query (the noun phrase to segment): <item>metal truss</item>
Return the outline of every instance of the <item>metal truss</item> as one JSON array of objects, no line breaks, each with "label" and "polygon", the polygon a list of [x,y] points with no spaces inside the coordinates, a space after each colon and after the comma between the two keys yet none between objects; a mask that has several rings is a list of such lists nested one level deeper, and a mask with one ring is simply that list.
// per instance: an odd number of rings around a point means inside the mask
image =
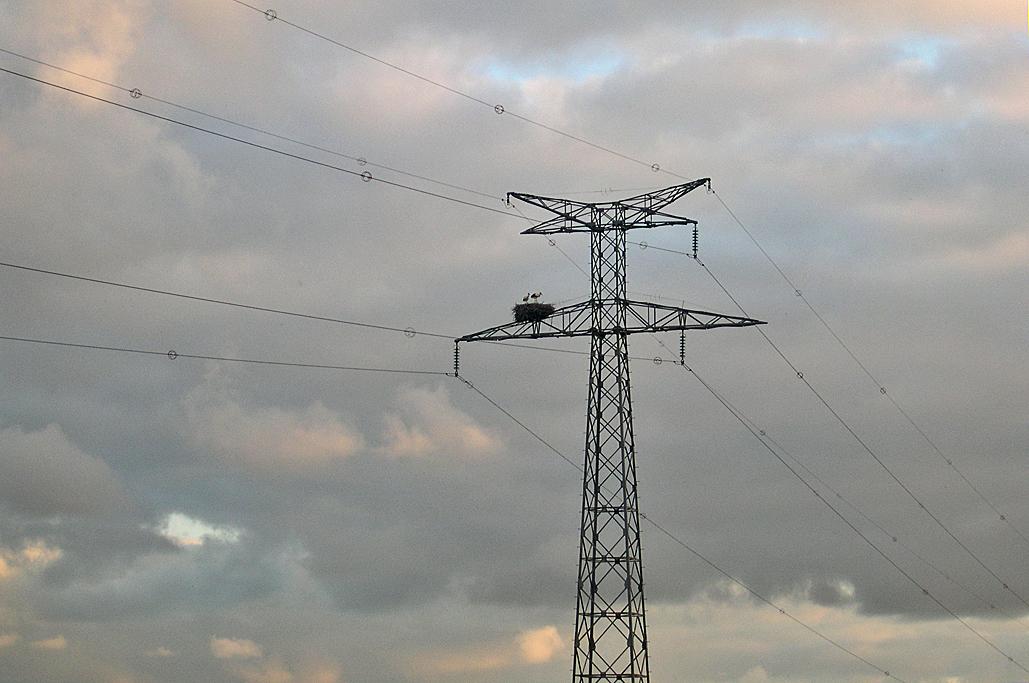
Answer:
[{"label": "metal truss", "polygon": [[523,234],[591,233],[591,299],[557,309],[541,320],[509,323],[461,337],[456,342],[491,341],[589,336],[591,340],[590,372],[584,468],[572,682],[619,681],[649,683],[649,666],[628,351],[629,334],[752,326],[764,323],[758,320],[629,300],[625,296],[626,230],[679,225],[695,225],[697,221],[663,212],[664,207],[710,181],[703,179],[615,202],[589,203],[517,193],[507,195],[557,215],[527,230]]},{"label": "metal truss", "polygon": [[[625,327],[610,330],[609,333],[630,334],[709,329],[721,327],[745,327],[763,323],[754,319],[638,301],[609,299],[596,301],[590,300],[559,308],[545,318],[535,321],[509,323],[459,338],[460,342],[590,336],[596,331],[592,321],[605,313],[601,309],[625,308]],[[605,317],[613,317],[609,310]]]}]

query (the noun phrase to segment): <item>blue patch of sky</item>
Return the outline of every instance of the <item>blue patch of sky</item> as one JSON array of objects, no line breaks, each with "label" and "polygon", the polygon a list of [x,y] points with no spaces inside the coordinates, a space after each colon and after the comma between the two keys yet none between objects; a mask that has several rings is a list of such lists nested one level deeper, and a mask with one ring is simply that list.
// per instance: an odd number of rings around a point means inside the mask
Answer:
[{"label": "blue patch of sky", "polygon": [[606,51],[585,53],[566,56],[542,56],[525,60],[494,60],[487,63],[484,68],[485,73],[494,80],[513,82],[524,81],[539,78],[556,78],[580,82],[593,78],[602,78],[615,72],[625,64],[625,57],[618,52]]},{"label": "blue patch of sky", "polygon": [[941,53],[953,45],[953,40],[938,36],[926,35],[906,35],[896,41],[900,58],[904,60],[917,60],[929,68],[935,68],[939,63]]}]

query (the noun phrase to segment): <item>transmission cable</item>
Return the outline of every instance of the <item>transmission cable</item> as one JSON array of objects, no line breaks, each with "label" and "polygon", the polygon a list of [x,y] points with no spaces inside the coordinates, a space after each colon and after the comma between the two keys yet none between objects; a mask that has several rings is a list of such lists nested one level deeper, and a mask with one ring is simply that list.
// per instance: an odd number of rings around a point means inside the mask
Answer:
[{"label": "transmission cable", "polygon": [[[17,270],[53,276],[147,293],[268,313],[371,329],[402,333],[409,337],[419,336],[452,340],[457,336],[435,332],[419,331],[412,327],[405,328],[331,317],[230,301],[227,300],[129,284],[106,279],[95,278],[53,270],[0,261],[0,266]],[[588,356],[589,352],[580,350],[522,344],[504,341],[486,341],[490,345],[495,346],[584,356]],[[647,361],[652,359],[633,356],[633,360]]]},{"label": "transmission cable", "polygon": [[1029,547],[1029,537],[1011,522],[1009,518],[954,462],[952,458],[948,457],[929,435],[887,389],[813,305],[803,292],[772,257],[751,231],[715,190],[711,190],[717,200],[770,264],[792,291],[796,298],[799,298],[825,329],[877,388],[903,417],[918,433],[936,455],[974,492],[977,497],[993,511],[999,521],[1003,523]]},{"label": "transmission cable", "polygon": [[[758,332],[796,376],[860,446],[926,515],[942,530],[968,555],[1006,590],[1028,608],[1029,602],[1003,579],[957,536],[885,462],[877,452],[871,448],[868,444],[813,384],[806,378],[804,374],[770,337],[766,332],[758,327]],[[744,315],[748,315],[738,300],[702,260],[695,259],[698,264]]]},{"label": "transmission cable", "polygon": [[[992,610],[1000,610],[1010,619],[1025,624],[1021,617],[1004,608],[1000,608],[993,602],[955,578],[901,540],[898,535],[887,529],[868,515],[856,504],[814,472],[802,461],[768,434],[767,430],[760,426],[707,381],[701,381],[703,387],[740,421],[744,422],[751,434],[760,440],[767,442],[800,469],[834,495],[836,499],[841,501],[853,510],[863,519],[878,530],[892,542],[898,545],[936,573]],[[672,352],[662,340],[655,338],[656,342],[668,353],[670,361],[676,365],[682,365],[679,360],[673,358]],[[684,368],[701,380],[694,367],[690,366]],[[810,490],[811,485],[801,480]],[[794,475],[800,477],[795,471]],[[765,448],[770,448],[766,443]]]},{"label": "transmission cable", "polygon": [[1019,669],[1029,673],[1029,669],[1011,656],[931,592],[909,572],[902,567],[877,544],[844,515],[836,506],[801,475],[799,471],[788,462],[762,439],[758,431],[748,424],[717,391],[690,366],[684,363],[680,366],[697,379],[711,395],[723,405],[762,445],[779,462],[839,519],[906,579],[952,618]]},{"label": "transmission cable", "polygon": [[[640,510],[639,515],[661,533],[728,580],[742,588],[755,598],[819,638],[886,677],[904,683],[903,679],[855,652],[802,620],[723,568],[645,513]],[[559,458],[581,473],[583,468],[560,451],[524,422],[515,416],[494,399],[486,394],[463,375],[455,376],[470,389],[528,433]]]},{"label": "transmission cable", "polygon": [[279,22],[294,29],[370,60],[406,75],[491,109],[498,115],[506,115],[542,129],[642,166],[657,172],[661,170],[659,164],[647,162],[616,150],[510,110],[501,104],[496,104],[413,71],[332,38],[324,34],[281,17],[275,9],[261,9],[242,0],[230,0],[233,2],[260,14],[270,21]]},{"label": "transmission cable", "polygon": [[449,376],[449,372],[411,369],[347,366],[318,363],[280,361],[186,353],[173,350],[161,351],[93,344],[78,343],[54,340],[3,335],[0,340],[69,348],[95,350],[153,356],[164,356],[171,360],[186,359],[220,361],[261,365],[348,371],[424,375]]},{"label": "transmission cable", "polygon": [[516,213],[465,200],[375,176],[368,171],[360,172],[238,137],[118,102],[16,71],[0,67],[0,71],[15,76],[37,83],[143,115],[158,120],[178,125],[191,130],[207,134],[324,168],[334,170],[360,179],[366,182],[376,182],[388,186],[409,191],[466,206],[472,207],[507,216],[520,217]]},{"label": "transmission cable", "polygon": [[502,196],[379,163],[360,156],[355,156],[259,127],[214,114],[150,94],[137,88],[130,88],[38,59],[24,54],[0,47],[0,52],[43,66],[124,92],[135,99],[144,98],[184,111],[274,138],[355,162],[361,166],[370,166],[453,189],[459,190],[490,199],[505,201]]}]

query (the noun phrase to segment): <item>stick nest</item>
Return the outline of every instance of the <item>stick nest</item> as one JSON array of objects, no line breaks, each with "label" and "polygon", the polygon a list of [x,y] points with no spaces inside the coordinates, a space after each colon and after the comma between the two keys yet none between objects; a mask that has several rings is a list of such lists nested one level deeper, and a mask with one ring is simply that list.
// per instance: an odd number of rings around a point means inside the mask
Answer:
[{"label": "stick nest", "polygon": [[543,320],[555,311],[555,307],[551,304],[537,303],[522,303],[514,306],[512,310],[515,322],[533,322]]}]

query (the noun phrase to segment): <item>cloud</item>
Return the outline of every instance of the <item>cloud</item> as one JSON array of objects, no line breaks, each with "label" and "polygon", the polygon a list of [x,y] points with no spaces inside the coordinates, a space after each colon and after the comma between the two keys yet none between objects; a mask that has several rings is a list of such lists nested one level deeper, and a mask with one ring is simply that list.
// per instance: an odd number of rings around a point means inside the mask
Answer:
[{"label": "cloud", "polygon": [[27,571],[38,572],[62,557],[61,549],[48,546],[44,541],[36,540],[27,543],[17,552],[0,546],[0,581],[12,579]]},{"label": "cloud", "polygon": [[[97,78],[109,81],[117,80],[120,68],[136,49],[140,25],[144,22],[145,4],[136,0],[83,0],[70,6],[59,8],[43,4],[33,10],[34,17],[29,26],[46,29],[31,37],[54,52],[46,57],[72,70],[90,74]],[[68,78],[68,82],[77,85],[81,82]],[[83,101],[82,106],[96,107]]]},{"label": "cloud", "polygon": [[77,515],[94,516],[125,509],[129,503],[120,479],[104,461],[84,452],[69,440],[59,425],[51,424],[40,430],[28,432],[16,427],[0,430],[0,502],[19,512],[40,516],[63,515]]},{"label": "cloud", "polygon": [[523,660],[529,663],[534,664],[549,662],[558,654],[563,652],[565,646],[555,626],[546,626],[520,633],[517,640]]},{"label": "cloud", "polygon": [[31,647],[41,650],[50,651],[59,651],[67,648],[67,641],[63,635],[58,635],[49,639],[35,640],[30,643]]},{"label": "cloud", "polygon": [[212,636],[210,640],[210,649],[213,656],[219,659],[241,659],[260,658],[263,656],[262,649],[257,644],[250,640],[244,639],[220,638]]},{"label": "cloud", "polygon": [[234,543],[239,541],[242,532],[238,528],[223,526],[214,526],[179,512],[173,512],[168,515],[158,527],[160,532],[179,546],[188,547],[200,546],[209,540],[225,543]]},{"label": "cloud", "polygon": [[512,641],[472,646],[463,648],[451,648],[421,655],[412,660],[412,666],[417,676],[447,678],[455,675],[484,674],[517,667],[521,664],[538,665],[549,663],[565,649],[564,643],[555,626],[545,626],[520,632]]},{"label": "cloud", "polygon": [[170,649],[164,646],[160,646],[146,651],[144,653],[147,657],[164,658],[172,657],[175,653]]},{"label": "cloud", "polygon": [[509,667],[513,661],[509,651],[494,651],[487,649],[466,651],[453,651],[420,656],[412,662],[413,676],[424,676],[433,678],[446,677],[462,674],[484,674]]},{"label": "cloud", "polygon": [[8,648],[17,642],[20,638],[19,634],[9,633],[0,634],[0,649]]},{"label": "cloud", "polygon": [[211,371],[203,385],[193,390],[184,402],[192,437],[197,444],[232,462],[265,470],[309,472],[349,457],[359,451],[364,445],[362,436],[343,422],[341,418],[317,401],[297,410],[269,407],[244,407],[233,395],[226,378],[217,371]]},{"label": "cloud", "polygon": [[290,683],[295,680],[294,676],[279,660],[273,659],[258,665],[235,665],[231,667],[231,673],[245,683]]},{"label": "cloud", "polygon": [[746,672],[738,679],[739,683],[759,683],[770,680],[768,673],[762,666],[756,666]]},{"label": "cloud", "polygon": [[442,387],[431,389],[409,387],[403,390],[398,399],[401,412],[388,414],[382,449],[386,454],[400,456],[422,456],[441,453],[449,455],[476,457],[496,452],[500,447],[499,439],[473,421],[470,417],[453,406],[448,391]]}]

